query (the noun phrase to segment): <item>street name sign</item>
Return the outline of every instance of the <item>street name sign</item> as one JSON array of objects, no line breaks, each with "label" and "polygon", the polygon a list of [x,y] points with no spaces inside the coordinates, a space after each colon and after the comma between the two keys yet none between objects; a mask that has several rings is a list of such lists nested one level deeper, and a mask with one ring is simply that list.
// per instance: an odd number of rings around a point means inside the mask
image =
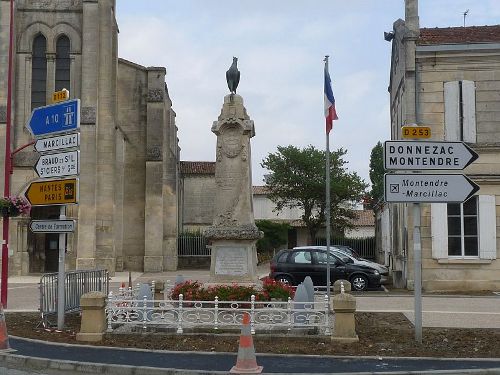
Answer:
[{"label": "street name sign", "polygon": [[37,233],[69,233],[74,232],[75,228],[75,220],[34,220],[30,222],[30,228],[32,232]]},{"label": "street name sign", "polygon": [[57,153],[47,154],[40,156],[34,168],[38,175],[43,178],[70,176],[74,176],[79,174],[79,151],[69,151]]},{"label": "street name sign", "polygon": [[37,138],[52,134],[63,133],[73,131],[80,127],[80,99],[73,99],[54,104],[37,108],[33,110],[26,126],[33,136]]},{"label": "street name sign", "polygon": [[79,131],[74,133],[66,134],[58,136],[43,138],[38,139],[35,143],[34,147],[36,151],[41,153],[58,150],[80,147],[80,135]]},{"label": "street name sign", "polygon": [[388,170],[462,170],[478,158],[478,154],[463,142],[422,141],[386,141],[384,145],[384,168]]},{"label": "street name sign", "polygon": [[385,174],[385,182],[384,186],[386,202],[400,202],[431,203],[464,202],[479,190],[479,186],[463,174]]},{"label": "street name sign", "polygon": [[74,204],[78,203],[78,178],[72,178],[70,179],[56,180],[40,181],[32,182],[26,191],[25,196],[32,206],[60,205],[69,204]]},{"label": "street name sign", "polygon": [[430,138],[431,136],[431,128],[427,126],[402,126],[401,130],[402,138],[407,139],[423,139]]}]

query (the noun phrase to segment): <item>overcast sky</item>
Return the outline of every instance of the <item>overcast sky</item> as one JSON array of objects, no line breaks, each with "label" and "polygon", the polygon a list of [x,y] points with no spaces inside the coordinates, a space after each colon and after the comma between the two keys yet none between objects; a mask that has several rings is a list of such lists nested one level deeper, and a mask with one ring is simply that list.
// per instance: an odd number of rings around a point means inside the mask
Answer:
[{"label": "overcast sky", "polygon": [[[347,148],[348,168],[369,182],[369,156],[374,144],[390,138],[389,98],[387,90],[389,76],[391,45],[383,39],[383,32],[392,30],[392,23],[399,18],[404,19],[404,0],[177,0],[117,0],[117,19],[119,27],[119,56],[145,66],[164,66],[167,70],[166,80],[175,111],[181,150],[181,160],[198,161],[215,161],[216,136],[210,131],[213,121],[217,120],[225,95],[229,92],[224,75],[236,55],[241,76],[238,92],[243,98],[248,113],[255,124],[256,135],[252,140],[253,185],[261,185],[265,172],[259,164],[268,153],[275,152],[278,145],[304,147],[311,144],[323,150],[325,146],[323,103],[323,58],[330,54],[330,72],[339,118],[330,134],[330,149]],[[466,25],[491,25],[500,23],[500,0],[419,0],[420,27],[463,26],[463,11],[470,10],[466,20]]]}]

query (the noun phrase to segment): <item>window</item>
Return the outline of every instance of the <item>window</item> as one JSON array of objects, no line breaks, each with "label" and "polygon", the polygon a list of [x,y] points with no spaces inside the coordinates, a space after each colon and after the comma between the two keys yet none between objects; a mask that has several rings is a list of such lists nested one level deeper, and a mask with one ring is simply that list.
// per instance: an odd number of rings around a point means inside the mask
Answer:
[{"label": "window", "polygon": [[55,85],[55,90],[58,91],[62,90],[64,88],[70,91],[70,41],[68,37],[63,35],[58,38],[56,45],[56,62]]},{"label": "window", "polygon": [[472,81],[464,81],[453,81],[444,83],[444,94],[445,122],[444,126],[445,140],[450,141],[463,141],[471,143],[476,143],[476,112],[475,83]]},{"label": "window", "polygon": [[451,256],[465,257],[470,256],[479,256],[478,233],[478,201],[477,196],[470,197],[470,199],[463,203],[447,203],[448,237],[448,255]]},{"label": "window", "polygon": [[277,260],[278,263],[286,263],[286,261],[288,257],[288,252],[285,252],[281,254]]},{"label": "window", "polygon": [[[327,264],[327,261],[326,252],[324,252],[318,251],[317,253],[316,251],[317,260],[318,264]],[[331,265],[335,265],[340,263],[340,261],[337,257],[332,254],[330,254],[330,263]]]},{"label": "window", "polygon": [[311,254],[309,251],[296,251],[298,252],[292,252],[290,261],[291,263],[300,264],[310,264],[312,263]]},{"label": "window", "polygon": [[33,40],[32,63],[32,76],[31,99],[31,105],[32,109],[46,105],[46,90],[47,70],[46,47],[46,38],[40,34]]},{"label": "window", "polygon": [[431,203],[431,225],[432,257],[436,259],[457,258],[478,258],[482,260],[491,260],[497,258],[497,213],[496,195],[478,195],[461,204]]}]

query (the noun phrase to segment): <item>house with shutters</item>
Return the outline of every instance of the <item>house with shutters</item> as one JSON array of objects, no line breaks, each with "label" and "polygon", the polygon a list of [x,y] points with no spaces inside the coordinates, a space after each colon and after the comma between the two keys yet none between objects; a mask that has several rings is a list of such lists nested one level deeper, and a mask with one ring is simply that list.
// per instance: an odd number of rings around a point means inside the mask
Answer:
[{"label": "house with shutters", "polygon": [[[463,141],[479,154],[479,158],[462,172],[480,186],[480,190],[466,202],[421,204],[422,286],[425,291],[450,290],[500,290],[499,230],[500,202],[500,25],[439,28],[419,28],[418,0],[405,0],[405,20],[398,20],[393,24],[390,81],[391,139],[396,140],[402,139],[401,129],[403,125],[417,124],[431,127],[432,141]],[[380,259],[389,264],[393,272],[394,283],[398,286],[413,288],[413,232],[412,203],[385,203],[378,214]]]}]

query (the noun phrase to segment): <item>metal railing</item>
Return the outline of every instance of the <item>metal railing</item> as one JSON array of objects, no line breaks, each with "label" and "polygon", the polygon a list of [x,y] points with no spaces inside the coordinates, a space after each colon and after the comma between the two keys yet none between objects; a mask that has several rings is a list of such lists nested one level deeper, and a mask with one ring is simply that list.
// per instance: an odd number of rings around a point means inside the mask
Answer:
[{"label": "metal railing", "polygon": [[217,297],[212,301],[184,301],[182,293],[177,300],[160,300],[134,299],[126,298],[131,294],[121,294],[115,295],[109,293],[106,310],[108,332],[112,332],[117,327],[127,325],[139,327],[145,330],[149,327],[160,328],[170,328],[180,335],[187,328],[215,329],[240,329],[244,312],[250,315],[251,331],[254,335],[256,331],[271,332],[278,330],[290,332],[295,329],[313,329],[318,334],[331,335],[331,326],[328,302],[326,294],[320,302],[299,303],[291,300],[266,302],[255,301],[255,295],[248,301],[219,301]]},{"label": "metal railing", "polygon": [[[80,309],[80,297],[87,292],[98,291],[107,294],[109,293],[109,274],[107,270],[79,270],[77,271],[69,271],[65,273],[65,304],[64,309],[65,313],[77,311]],[[57,315],[58,287],[57,289],[58,277],[58,273],[48,273],[41,276],[39,285],[40,297],[40,305],[39,309],[42,317],[42,324],[45,326],[50,326],[49,317]]]},{"label": "metal railing", "polygon": [[211,249],[207,246],[209,241],[202,235],[192,234],[186,233],[188,234],[180,234],[177,239],[178,255],[180,257],[210,257],[211,253]]},{"label": "metal railing", "polygon": [[[358,238],[332,237],[330,243],[332,246],[337,245],[344,245],[352,247],[361,257],[368,259],[374,260],[376,253],[376,242],[375,237]],[[320,246],[326,246],[326,238],[316,238],[315,245]]]}]

